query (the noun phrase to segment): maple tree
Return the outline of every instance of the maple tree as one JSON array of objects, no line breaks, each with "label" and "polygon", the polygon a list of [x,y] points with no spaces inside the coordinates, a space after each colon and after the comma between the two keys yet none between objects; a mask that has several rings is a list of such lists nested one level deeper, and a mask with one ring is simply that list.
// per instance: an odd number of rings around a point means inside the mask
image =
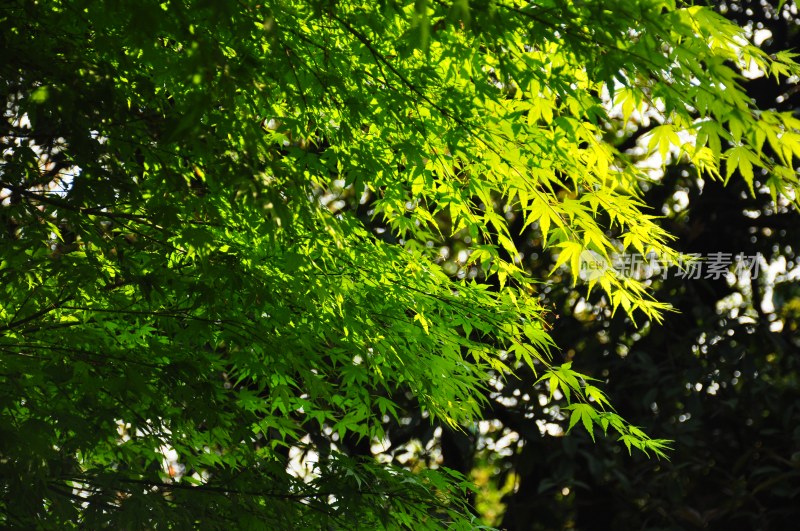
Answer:
[{"label": "maple tree", "polygon": [[[1,11],[4,112],[0,174],[0,291],[2,522],[13,526],[234,526],[468,528],[477,525],[467,506],[468,479],[447,468],[414,470],[347,450],[360,444],[399,445],[396,426],[410,407],[450,427],[465,427],[479,419],[488,383],[527,369],[568,400],[569,426],[612,435],[629,449],[662,456],[667,446],[617,415],[597,381],[554,358],[548,312],[537,295],[542,280],[527,273],[509,219],[524,220],[515,231],[531,231],[577,283],[584,252],[608,260],[628,251],[678,265],[681,257],[642,197],[653,174],[614,144],[617,128],[652,123],[642,146],[662,163],[682,159],[708,179],[741,178],[751,193],[764,186],[775,203],[797,204],[800,121],[790,113],[756,108],[741,87],[741,71],[754,68],[778,80],[800,74],[790,52],[768,55],[749,43],[743,30],[708,9],[665,1],[504,1],[479,3],[174,2],[150,3],[39,2],[10,4]],[[589,278],[585,290],[600,290],[609,309],[657,321],[670,306],[649,296],[647,282],[607,269]],[[457,236],[463,243],[456,272],[443,267],[440,244]],[[300,454],[314,465],[306,475],[291,469]]]}]

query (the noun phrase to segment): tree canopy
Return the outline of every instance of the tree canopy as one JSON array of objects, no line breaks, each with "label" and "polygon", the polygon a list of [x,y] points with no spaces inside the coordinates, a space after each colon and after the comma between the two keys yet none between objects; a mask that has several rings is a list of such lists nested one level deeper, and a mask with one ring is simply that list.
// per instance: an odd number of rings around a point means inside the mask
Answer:
[{"label": "tree canopy", "polygon": [[[674,248],[688,253],[762,256],[759,273],[742,277],[704,275],[682,278],[678,272],[653,276],[653,295],[679,311],[667,313],[659,326],[642,319],[633,324],[623,315],[612,316],[603,307],[600,293],[587,294],[553,282],[545,298],[561,316],[549,332],[564,353],[584,372],[605,379],[609,399],[626,418],[649,433],[674,440],[668,461],[631,457],[608,440],[595,444],[586,433],[572,431],[570,438],[544,437],[530,426],[530,418],[566,428],[567,420],[556,408],[564,400],[541,404],[538,392],[530,393],[531,374],[507,382],[483,410],[492,427],[483,434],[460,437],[459,444],[468,452],[451,452],[450,466],[470,471],[480,487],[476,504],[485,519],[507,530],[556,529],[762,530],[792,528],[798,517],[797,486],[800,475],[798,385],[797,243],[800,239],[800,215],[785,204],[773,204],[768,188],[759,185],[751,196],[743,179],[728,182],[698,179],[688,161],[672,160],[657,185],[644,192],[644,202],[664,216],[659,222],[675,237]],[[797,44],[800,27],[796,5],[745,0],[715,3],[715,9],[744,28],[766,53],[773,54]],[[791,84],[751,72],[741,84],[759,108],[798,113],[800,95]],[[526,264],[532,275],[542,277],[552,268],[552,257],[541,254]],[[631,146],[647,127],[629,128],[618,146]],[[536,243],[520,240],[526,257],[536,250]]]},{"label": "tree canopy", "polygon": [[[662,183],[666,163],[689,165],[693,181],[739,182],[747,195],[765,194],[775,209],[797,206],[800,120],[789,111],[759,107],[744,90],[745,73],[756,71],[777,82],[796,82],[800,68],[785,50],[769,54],[751,43],[745,30],[707,8],[659,1],[311,2],[278,1],[30,2],[19,0],[0,9],[0,80],[5,109],[0,128],[0,292],[0,523],[21,527],[119,527],[470,528],[478,525],[468,507],[470,482],[462,469],[406,466],[392,453],[407,444],[407,411],[418,411],[421,422],[464,431],[484,416],[490,391],[528,372],[567,413],[568,426],[651,455],[664,456],[669,442],[628,422],[616,412],[599,382],[558,352],[552,333],[557,313],[545,304],[548,278],[595,295],[597,307],[657,326],[671,306],[651,295],[651,281],[608,269],[580,278],[587,254],[607,263],[632,253],[671,268],[687,264],[647,193]],[[554,257],[551,270],[533,274],[523,244]]]}]

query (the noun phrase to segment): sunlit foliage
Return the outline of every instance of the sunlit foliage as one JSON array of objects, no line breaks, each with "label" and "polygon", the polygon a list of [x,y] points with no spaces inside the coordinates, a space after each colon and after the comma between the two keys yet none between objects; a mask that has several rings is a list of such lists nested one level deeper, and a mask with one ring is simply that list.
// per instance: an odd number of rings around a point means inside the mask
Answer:
[{"label": "sunlit foliage", "polygon": [[[741,88],[738,70],[753,66],[778,79],[800,74],[789,52],[769,57],[747,41],[742,30],[705,8],[678,6],[668,1],[547,1],[532,3],[496,2],[178,2],[31,2],[11,4],[0,12],[4,61],[0,68],[5,105],[0,173],[0,349],[2,366],[0,468],[3,524],[22,526],[226,527],[470,528],[466,478],[445,468],[416,471],[346,455],[346,439],[380,443],[409,400],[430,418],[456,428],[478,420],[490,380],[527,366],[569,401],[570,421],[597,436],[606,432],[629,448],[664,456],[666,441],[650,437],[618,415],[597,382],[553,358],[547,312],[537,296],[541,280],[525,273],[504,207],[514,208],[576,281],[583,253],[591,251],[607,260],[624,251],[678,263],[667,232],[643,201],[642,185],[653,177],[614,145],[611,112],[639,121],[645,108],[656,111],[646,148],[655,156],[685,160],[708,179],[741,176],[750,188],[762,171],[774,201],[797,202],[794,158],[800,156],[800,120],[787,113],[756,110]],[[601,289],[612,308],[657,321],[668,306],[649,297],[645,282],[606,270],[579,289]],[[451,274],[441,265],[439,243],[460,234],[464,261],[481,275]],[[292,472],[296,450],[317,455],[309,474]]]}]

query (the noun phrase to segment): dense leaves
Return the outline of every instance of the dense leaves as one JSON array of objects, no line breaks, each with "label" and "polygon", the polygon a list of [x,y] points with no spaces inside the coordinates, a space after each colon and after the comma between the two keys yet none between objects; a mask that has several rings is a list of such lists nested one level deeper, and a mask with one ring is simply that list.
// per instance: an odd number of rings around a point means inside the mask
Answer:
[{"label": "dense leaves", "polygon": [[[708,179],[740,180],[752,194],[765,186],[772,202],[787,207],[798,199],[794,158],[800,155],[800,121],[788,112],[756,108],[741,88],[739,70],[754,66],[779,81],[800,73],[790,53],[768,55],[746,41],[743,30],[707,9],[659,2],[464,3],[184,2],[11,2],[0,10],[3,100],[0,235],[1,519],[10,526],[253,527],[465,528],[476,525],[466,506],[469,483],[447,463],[420,472],[396,454],[412,437],[402,428],[419,423],[468,430],[486,409],[492,390],[512,375],[533,373],[570,412],[569,428],[579,425],[594,437],[607,432],[630,449],[663,456],[666,442],[649,436],[617,415],[598,381],[553,358],[552,315],[540,302],[543,275],[531,275],[520,254],[519,233],[529,229],[576,282],[587,250],[608,261],[623,252],[654,256],[665,264],[681,262],[670,235],[647,205],[646,188],[653,174],[617,144],[614,131],[652,121],[644,150],[664,162],[681,160]],[[588,279],[588,287],[608,310],[657,324],[669,305],[648,295],[648,282],[607,269]],[[461,241],[456,270],[448,269],[440,246]],[[371,444],[382,448],[383,459],[371,459]]]},{"label": "dense leaves", "polygon": [[[750,196],[745,182],[698,181],[691,168],[676,160],[645,196],[647,204],[665,215],[664,226],[677,237],[674,245],[686,253],[762,255],[757,275],[729,276],[683,277],[675,270],[651,277],[656,298],[670,302],[680,313],[666,314],[663,324],[633,323],[618,314],[612,317],[597,294],[588,297],[554,280],[543,299],[561,314],[550,332],[566,358],[582,371],[607,381],[603,387],[618,410],[646,431],[673,439],[669,462],[632,458],[612,445],[594,443],[587,434],[574,431],[569,438],[542,437],[534,422],[547,434],[559,434],[570,425],[571,414],[559,410],[563,401],[547,402],[548,387],[530,393],[531,376],[507,383],[494,394],[484,414],[491,420],[480,437],[464,440],[467,452],[449,452],[451,465],[470,470],[483,489],[477,498],[477,509],[486,519],[508,529],[789,529],[797,519],[798,424],[796,248],[800,223],[797,212],[772,202],[762,176],[757,178],[757,195]],[[795,44],[800,27],[794,8],[747,1],[721,4],[720,10],[753,32],[753,40],[771,54]],[[795,113],[800,101],[791,84],[778,84],[755,71],[742,84],[760,107]],[[537,243],[519,238],[533,276],[545,276],[553,261],[537,252]],[[621,143],[633,156],[645,156],[637,147],[648,127],[630,128]]]}]

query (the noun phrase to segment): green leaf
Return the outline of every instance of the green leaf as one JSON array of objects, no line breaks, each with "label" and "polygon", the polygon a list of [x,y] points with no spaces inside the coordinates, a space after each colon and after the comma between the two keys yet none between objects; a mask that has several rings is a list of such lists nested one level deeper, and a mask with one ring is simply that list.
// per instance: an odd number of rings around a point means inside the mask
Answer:
[{"label": "green leaf", "polygon": [[753,187],[753,181],[754,177],[753,164],[760,164],[758,157],[749,149],[744,146],[738,146],[730,149],[725,153],[726,157],[726,183],[737,169],[744,179],[748,186],[750,192],[754,197],[755,193]]}]

